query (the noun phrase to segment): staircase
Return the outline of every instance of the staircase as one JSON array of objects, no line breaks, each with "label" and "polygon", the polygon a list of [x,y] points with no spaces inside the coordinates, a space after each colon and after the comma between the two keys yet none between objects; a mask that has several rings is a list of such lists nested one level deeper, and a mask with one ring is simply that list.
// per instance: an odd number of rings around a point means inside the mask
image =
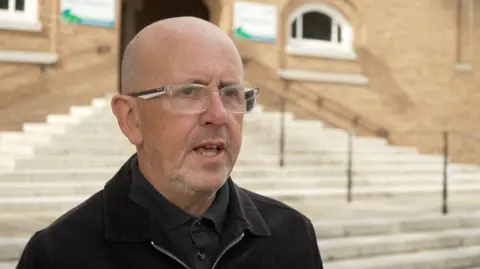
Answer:
[{"label": "staircase", "polygon": [[[472,269],[480,266],[480,165],[451,164],[449,171],[449,214],[445,216],[440,213],[442,184],[442,156],[421,155],[414,148],[389,146],[383,139],[356,136],[353,141],[353,202],[346,203],[347,134],[342,131],[324,128],[321,122],[310,120],[294,120],[292,114],[286,114],[286,130],[285,167],[278,166],[280,117],[278,113],[264,111],[259,108],[245,117],[244,144],[232,176],[239,185],[287,203],[310,217],[317,231],[319,245],[326,269],[344,269],[455,268]],[[93,100],[89,106],[72,107],[68,115],[49,115],[46,123],[26,123],[22,132],[0,132],[0,269],[13,269],[25,244],[34,231],[47,225],[62,213],[81,202],[102,187],[133,152],[134,148],[120,132],[109,106],[109,96]]]}]

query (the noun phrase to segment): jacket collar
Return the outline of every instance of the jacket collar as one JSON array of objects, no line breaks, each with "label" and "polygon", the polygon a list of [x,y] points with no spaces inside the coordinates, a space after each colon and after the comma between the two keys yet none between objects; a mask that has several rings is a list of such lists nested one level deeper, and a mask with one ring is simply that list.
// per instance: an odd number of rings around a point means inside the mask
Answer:
[{"label": "jacket collar", "polygon": [[[132,181],[131,161],[136,157],[135,153],[105,185],[103,192],[103,198],[105,233],[105,240],[128,242],[134,242],[151,241],[158,235],[157,228],[153,219],[145,209],[130,198],[129,194]],[[241,229],[257,236],[270,236],[270,230],[264,219],[251,199],[246,191],[238,186],[229,178],[225,184],[229,184],[230,200],[228,207],[228,213],[225,225],[228,229],[229,226],[236,225],[235,229]]]}]

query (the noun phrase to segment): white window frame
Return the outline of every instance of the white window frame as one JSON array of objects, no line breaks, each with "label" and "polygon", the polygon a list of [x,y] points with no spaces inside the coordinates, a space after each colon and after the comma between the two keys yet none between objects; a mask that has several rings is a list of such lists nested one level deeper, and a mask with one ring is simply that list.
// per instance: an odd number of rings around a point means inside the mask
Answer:
[{"label": "white window frame", "polygon": [[[306,4],[293,11],[288,20],[286,47],[287,54],[322,57],[329,58],[350,60],[357,59],[352,46],[353,30],[349,23],[341,13],[334,8],[324,4]],[[338,26],[340,26],[342,38],[341,42],[336,41],[310,40],[299,38],[293,38],[291,31],[292,25],[294,21],[297,21],[296,27],[297,37],[302,31],[302,26],[303,14],[314,11],[312,12],[320,12],[330,17],[332,21],[332,37],[337,37]]]},{"label": "white window frame", "polygon": [[39,21],[38,8],[39,3],[37,2],[40,0],[25,0],[24,7],[24,11],[15,11],[15,0],[9,0],[9,10],[0,10],[0,29],[18,30],[29,31],[41,31],[42,26]]}]

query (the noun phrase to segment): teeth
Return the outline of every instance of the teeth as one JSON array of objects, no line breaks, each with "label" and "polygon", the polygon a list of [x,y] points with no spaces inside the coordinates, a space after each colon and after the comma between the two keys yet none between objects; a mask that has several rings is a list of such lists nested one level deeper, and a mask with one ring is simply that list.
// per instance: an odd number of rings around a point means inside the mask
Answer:
[{"label": "teeth", "polygon": [[216,149],[219,147],[215,145],[206,145],[208,146],[204,146],[205,148],[212,149]]},{"label": "teeth", "polygon": [[216,148],[212,148],[204,147],[203,148],[199,148],[197,151],[197,153],[203,156],[210,157],[216,156],[218,154],[218,150]]}]

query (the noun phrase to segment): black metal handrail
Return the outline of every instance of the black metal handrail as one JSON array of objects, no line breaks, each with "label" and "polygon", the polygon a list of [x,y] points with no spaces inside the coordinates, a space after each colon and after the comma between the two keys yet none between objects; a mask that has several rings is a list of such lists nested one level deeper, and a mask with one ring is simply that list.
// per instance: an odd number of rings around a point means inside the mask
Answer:
[{"label": "black metal handrail", "polygon": [[[448,201],[449,193],[449,169],[451,154],[451,147],[450,138],[453,136],[458,136],[474,142],[480,144],[480,137],[468,133],[452,130],[434,131],[430,131],[410,131],[405,133],[415,134],[440,135],[442,138],[442,155],[443,159],[442,172],[442,194],[441,211],[445,216],[449,211]],[[354,150],[353,145],[353,140],[355,136],[356,124],[354,121],[352,124],[352,130],[348,131],[347,162],[346,172],[347,178],[347,202],[352,202],[352,193],[354,176],[353,169],[353,158],[352,158]]]},{"label": "black metal handrail", "polygon": [[[348,135],[347,144],[348,142],[346,175],[347,179],[347,187],[346,198],[349,203],[353,200],[353,196],[352,192],[353,188],[354,174],[353,166],[354,162],[353,158],[354,146],[353,140],[360,128],[373,130],[369,126],[365,126],[365,119],[361,116],[352,112],[348,112],[353,115],[350,122],[350,128],[338,124],[322,116],[319,110],[323,107],[323,100],[319,95],[315,108],[310,107],[306,107],[298,103],[298,100],[304,100],[309,98],[295,92],[269,88],[264,82],[269,81],[268,78],[262,81],[255,81],[255,84],[263,89],[276,95],[280,98],[280,130],[279,153],[279,164],[281,167],[285,166],[285,143],[286,139],[285,126],[285,115],[287,102],[302,110],[302,112],[314,117],[331,126],[331,127],[341,129],[347,132]],[[416,130],[405,133],[420,134],[441,135],[442,139],[443,170],[442,191],[442,200],[441,211],[445,216],[449,211],[448,203],[449,175],[449,170],[451,150],[450,139],[453,135],[459,136],[478,143],[480,146],[480,137],[463,132],[450,130],[434,131],[426,131]],[[391,134],[385,129],[366,119],[366,121],[371,123],[371,126],[376,126],[372,134],[386,139],[391,143]],[[348,120],[349,118],[337,111],[326,108],[330,113],[335,114],[344,120]],[[344,109],[339,104],[337,109]],[[267,67],[260,66],[261,70]],[[332,105],[337,105],[333,100]],[[295,93],[295,97],[289,95]]]}]

